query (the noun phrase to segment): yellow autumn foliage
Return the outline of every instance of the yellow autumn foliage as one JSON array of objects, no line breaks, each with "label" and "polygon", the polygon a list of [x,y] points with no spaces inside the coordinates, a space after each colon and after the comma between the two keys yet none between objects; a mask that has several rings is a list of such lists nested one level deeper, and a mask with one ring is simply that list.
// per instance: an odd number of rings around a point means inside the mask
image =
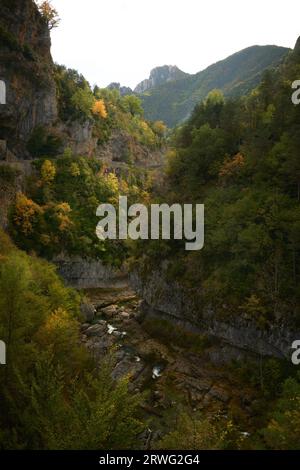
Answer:
[{"label": "yellow autumn foliage", "polygon": [[92,109],[92,113],[97,116],[102,117],[100,118],[106,119],[108,115],[107,110],[105,105],[104,100],[101,99],[94,102]]},{"label": "yellow autumn foliage", "polygon": [[51,183],[54,179],[56,175],[56,168],[54,164],[49,160],[45,160],[41,168],[41,176],[44,183]]},{"label": "yellow autumn foliage", "polygon": [[59,224],[59,230],[61,231],[65,231],[69,229],[73,224],[68,215],[71,211],[70,205],[66,202],[62,202],[55,207],[56,216],[58,220]]},{"label": "yellow autumn foliage", "polygon": [[18,193],[16,197],[15,211],[13,218],[15,224],[19,227],[21,231],[24,235],[30,235],[33,231],[33,226],[36,221],[38,216],[43,212],[42,208],[33,201],[25,196],[23,193]]}]

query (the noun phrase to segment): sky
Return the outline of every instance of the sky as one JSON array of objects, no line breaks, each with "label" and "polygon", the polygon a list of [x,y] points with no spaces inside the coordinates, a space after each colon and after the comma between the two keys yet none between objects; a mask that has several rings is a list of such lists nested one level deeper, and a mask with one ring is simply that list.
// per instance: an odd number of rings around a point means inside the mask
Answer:
[{"label": "sky", "polygon": [[140,81],[148,77],[152,68],[162,65],[176,65],[182,70],[189,73],[195,73],[220,60],[242,49],[256,44],[260,45],[273,44],[288,47],[293,47],[300,32],[300,0],[294,0],[65,0],[52,0],[53,6],[58,10],[61,20],[60,26],[52,31],[52,54],[55,61],[70,68],[75,68],[87,78],[91,85],[98,84],[101,88],[112,82],[118,82],[125,86],[135,87]]}]

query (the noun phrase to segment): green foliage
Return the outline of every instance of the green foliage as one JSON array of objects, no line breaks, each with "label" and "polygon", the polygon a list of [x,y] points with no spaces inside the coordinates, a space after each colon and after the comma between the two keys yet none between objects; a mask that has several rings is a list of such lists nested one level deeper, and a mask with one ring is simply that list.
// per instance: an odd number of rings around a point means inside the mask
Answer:
[{"label": "green foliage", "polygon": [[[101,89],[96,86],[93,91],[86,79],[75,70],[67,69],[63,66],[55,65],[55,77],[57,86],[58,104],[60,118],[64,121],[68,122],[73,121],[85,122],[89,121],[93,129],[93,136],[98,139],[98,144],[101,145],[107,141],[115,129],[125,131],[131,139],[128,149],[129,154],[135,143],[139,143],[147,147],[154,148],[161,147],[164,141],[164,137],[161,126],[153,126],[148,122],[143,119],[143,109],[139,98],[133,95],[121,96],[119,91],[115,89]],[[102,104],[103,112],[97,112],[97,102]]]},{"label": "green foliage", "polygon": [[89,84],[84,77],[75,70],[69,69],[63,66],[55,65],[55,77],[57,88],[58,107],[60,118],[64,121],[68,121],[77,120],[82,121],[91,118],[91,108],[93,104],[93,95]]},{"label": "green foliage", "polygon": [[178,449],[187,450],[214,450],[235,449],[240,448],[243,438],[237,429],[230,420],[227,420],[216,414],[214,418],[192,417],[182,412],[179,416],[173,431],[163,437],[158,446],[159,449],[178,450]]},{"label": "green foliage", "polygon": [[143,327],[148,333],[154,337],[159,339],[166,344],[171,348],[175,346],[181,347],[189,350],[195,353],[202,353],[210,344],[209,340],[207,337],[185,330],[178,325],[175,326],[169,321],[157,318],[152,319],[148,318],[143,323]]},{"label": "green foliage", "polygon": [[129,393],[126,379],[116,382],[111,379],[110,357],[104,360],[100,372],[95,366],[85,347],[81,345],[79,317],[80,296],[73,290],[65,287],[55,272],[55,268],[46,262],[29,256],[15,248],[7,236],[0,230],[0,338],[6,342],[7,350],[7,365],[0,368],[0,391],[1,399],[0,422],[0,449],[127,449],[135,446],[138,434],[144,429],[138,417],[138,410],[141,398]]},{"label": "green foliage", "polygon": [[4,183],[5,184],[14,184],[16,180],[17,177],[19,176],[20,172],[19,170],[10,166],[11,165],[3,164],[5,165],[0,165],[0,181]]},{"label": "green foliage", "polygon": [[18,40],[16,36],[15,36],[0,25],[0,39],[3,45],[9,49],[10,51],[20,53],[24,56],[25,59],[34,61],[35,59],[34,54],[31,48],[28,44],[25,44],[21,45]]},{"label": "green foliage", "polygon": [[133,95],[128,95],[123,97],[123,105],[126,110],[133,116],[143,116],[143,109],[141,103],[141,101],[137,96]]},{"label": "green foliage", "polygon": [[75,92],[71,99],[71,103],[74,109],[74,112],[78,115],[83,116],[88,119],[89,118],[91,118],[91,110],[94,102],[94,98],[92,93],[90,89],[87,87],[85,88],[78,88]]},{"label": "green foliage", "polygon": [[[173,134],[173,150],[169,152],[165,198],[172,202],[205,203],[205,248],[199,252],[187,253],[182,251],[182,244],[169,243],[169,250],[164,250],[164,257],[168,257],[171,265],[181,260],[181,269],[176,279],[191,286],[198,282],[202,287],[202,302],[214,305],[215,310],[222,316],[241,315],[254,321],[259,328],[268,328],[278,317],[300,325],[300,274],[298,269],[300,248],[300,210],[299,206],[300,184],[299,150],[300,138],[300,107],[291,105],[291,72],[295,67],[295,53],[292,53],[278,71],[265,73],[260,86],[246,97],[233,100],[225,100],[218,90],[210,93],[205,101],[197,105],[189,121]],[[149,247],[149,257],[153,257],[153,246]]]},{"label": "green foliage", "polygon": [[267,446],[267,448],[279,450],[298,450],[300,445],[300,377],[298,374],[298,380],[290,378],[285,382],[281,396],[276,405],[270,417],[270,420],[266,428],[262,431],[262,435]]},{"label": "green foliage", "polygon": [[[126,380],[114,383],[110,376],[110,369],[105,365],[97,375],[85,373],[79,381],[74,374],[68,383],[65,377],[64,369],[53,361],[51,353],[43,352],[36,359],[28,381],[19,371],[16,378],[19,389],[19,398],[23,405],[22,409],[16,410],[20,414],[15,418],[18,425],[17,446],[27,449],[73,450],[129,449],[135,447],[137,436],[143,429],[143,425],[137,417],[137,408],[141,399],[132,394],[128,394],[127,384]],[[3,439],[5,448],[16,448],[16,443],[9,441],[10,435],[6,430]]]},{"label": "green foliage", "polygon": [[18,194],[10,215],[10,231],[14,239],[20,247],[49,259],[62,252],[102,260],[113,265],[120,266],[128,254],[128,249],[124,242],[108,240],[101,242],[96,235],[96,227],[99,220],[96,215],[96,209],[102,203],[108,202],[117,205],[119,194],[127,195],[130,203],[142,200],[148,196],[145,190],[145,180],[133,171],[130,177],[131,181],[130,185],[122,178],[118,179],[114,174],[104,174],[101,164],[97,160],[70,156],[70,152],[66,150],[65,155],[54,160],[44,159],[34,161],[36,171],[28,180],[28,186],[27,197],[23,194]]},{"label": "green foliage", "polygon": [[34,129],[29,139],[27,144],[27,148],[30,153],[33,157],[38,158],[43,156],[47,156],[52,157],[56,156],[60,153],[62,146],[63,142],[61,137],[56,131],[52,131],[44,127],[40,126]]}]

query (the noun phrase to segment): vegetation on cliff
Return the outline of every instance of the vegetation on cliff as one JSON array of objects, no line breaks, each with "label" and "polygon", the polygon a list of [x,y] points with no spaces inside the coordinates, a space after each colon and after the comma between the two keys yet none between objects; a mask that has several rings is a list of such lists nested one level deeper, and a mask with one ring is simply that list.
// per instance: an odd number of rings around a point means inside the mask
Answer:
[{"label": "vegetation on cliff", "polygon": [[[300,176],[299,155],[300,133],[300,107],[292,104],[291,98],[292,92],[291,84],[300,73],[299,49],[294,50],[280,69],[266,72],[260,85],[246,97],[227,101],[219,90],[211,92],[206,99],[197,106],[188,122],[175,132],[173,139],[173,148],[169,153],[165,193],[161,195],[163,201],[205,203],[205,246],[203,250],[192,253],[185,252],[182,242],[160,243],[156,250],[154,241],[149,248],[149,258],[161,260],[163,255],[170,260],[170,276],[192,287],[201,286],[204,302],[213,306],[216,312],[224,316],[246,314],[261,327],[266,327],[280,319],[300,325],[300,274],[299,270],[300,252],[300,211],[299,200]],[[142,243],[142,252],[146,248]]]},{"label": "vegetation on cliff", "polygon": [[7,365],[0,368],[0,391],[1,401],[0,424],[0,449],[81,449],[130,448],[135,447],[137,438],[143,427],[138,417],[138,407],[141,399],[128,392],[126,379],[116,383],[111,379],[109,363],[103,363],[100,371],[80,341],[80,330],[79,315],[80,295],[73,290],[65,287],[56,274],[53,266],[42,260],[29,256],[15,248],[6,235],[0,230],[0,338],[6,342],[7,350]]},{"label": "vegetation on cliff", "polygon": [[96,216],[96,210],[100,203],[109,203],[118,204],[118,195],[127,195],[129,201],[148,200],[149,196],[146,188],[152,184],[143,173],[133,170],[123,177],[118,177],[113,173],[106,173],[102,164],[96,159],[73,156],[68,149],[62,157],[51,160],[47,158],[36,160],[34,165],[36,169],[32,176],[28,178],[26,194],[18,193],[10,215],[10,231],[17,244],[24,249],[50,259],[61,253],[97,259],[110,264],[120,266],[127,256],[127,246],[121,241],[113,241],[109,240],[102,242],[96,237],[96,227],[99,220]]}]

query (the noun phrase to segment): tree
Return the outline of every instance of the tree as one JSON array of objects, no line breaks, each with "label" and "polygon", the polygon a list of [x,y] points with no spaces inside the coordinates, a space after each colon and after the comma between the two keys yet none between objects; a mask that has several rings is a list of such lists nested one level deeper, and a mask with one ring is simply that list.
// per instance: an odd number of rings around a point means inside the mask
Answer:
[{"label": "tree", "polygon": [[144,112],[142,107],[141,100],[136,96],[132,95],[128,95],[123,98],[123,104],[126,110],[132,114],[132,116],[143,116]]},{"label": "tree", "polygon": [[23,193],[18,193],[16,199],[15,208],[13,218],[14,223],[19,227],[21,232],[26,236],[33,232],[33,228],[35,224],[37,224],[39,216],[41,215],[43,211],[41,207],[33,201],[25,196]]},{"label": "tree", "polygon": [[43,182],[47,184],[50,183],[54,180],[56,173],[56,168],[54,164],[49,160],[45,160],[41,168],[41,174]]},{"label": "tree", "polygon": [[153,131],[161,138],[166,137],[167,127],[163,121],[155,121],[154,123],[153,121],[152,127]]},{"label": "tree", "polygon": [[46,21],[48,28],[50,31],[58,26],[60,22],[60,19],[57,10],[52,6],[50,1],[46,0],[39,4],[38,3],[38,7],[41,14],[44,20]]},{"label": "tree", "polygon": [[105,100],[99,99],[101,100],[96,100],[94,104],[93,103],[92,112],[93,114],[101,118],[106,119],[108,115],[104,101]]},{"label": "tree", "polygon": [[281,396],[272,414],[267,427],[262,432],[266,443],[269,448],[279,450],[298,450],[300,445],[300,376],[298,373],[298,380],[290,378],[285,382]]},{"label": "tree", "polygon": [[71,99],[71,102],[78,114],[78,117],[82,117],[86,119],[92,118],[91,117],[91,112],[93,108],[94,103],[94,99],[93,94],[89,87],[87,85],[83,88],[77,88],[77,89]]},{"label": "tree", "polygon": [[63,366],[65,370],[65,378],[73,377],[82,370],[87,360],[88,352],[80,343],[79,325],[78,321],[73,314],[60,307],[49,315],[44,323],[39,330],[35,338],[41,349],[51,351],[52,359],[55,364],[59,364]]},{"label": "tree", "polygon": [[126,379],[115,383],[111,377],[111,369],[106,363],[96,375],[88,373],[79,378],[73,375],[71,382],[66,383],[64,370],[60,364],[56,364],[51,354],[47,351],[41,353],[35,362],[30,382],[22,380],[19,384],[21,399],[24,404],[23,409],[19,409],[20,419],[18,430],[27,441],[26,448],[57,450],[75,450],[132,449],[136,447],[137,437],[143,430],[144,426],[138,418],[138,409],[142,397],[128,392],[128,385]]},{"label": "tree", "polygon": [[[34,311],[34,306],[32,303],[30,311],[28,308],[29,306],[26,300],[27,293],[30,288],[32,277],[28,264],[24,256],[18,254],[14,254],[7,259],[1,262],[0,275],[0,328],[1,338],[5,341],[7,348],[7,367],[10,372],[12,367],[17,365],[21,358],[18,353],[21,351],[24,344],[24,331],[29,330],[32,325],[32,315]],[[24,358],[24,349],[23,351],[23,360]]]},{"label": "tree", "polygon": [[219,171],[219,176],[222,177],[229,177],[238,173],[241,168],[245,165],[245,161],[244,157],[241,153],[237,153],[232,159],[226,158],[224,162]]},{"label": "tree", "polygon": [[239,447],[242,442],[241,435],[230,420],[226,420],[216,414],[214,418],[194,418],[185,413],[184,413],[179,416],[174,430],[164,436],[159,443],[158,448],[163,449],[175,450],[179,449],[188,450],[214,450],[227,449]]}]

